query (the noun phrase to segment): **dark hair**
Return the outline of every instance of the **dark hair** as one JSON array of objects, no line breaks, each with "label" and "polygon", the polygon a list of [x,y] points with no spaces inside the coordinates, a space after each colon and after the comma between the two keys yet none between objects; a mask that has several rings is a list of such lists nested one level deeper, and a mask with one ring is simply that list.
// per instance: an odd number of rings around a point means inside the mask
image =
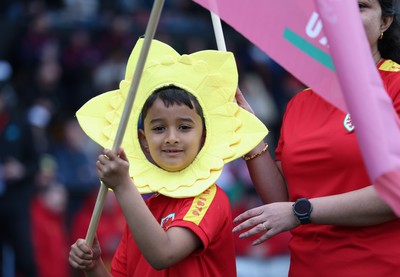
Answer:
[{"label": "dark hair", "polygon": [[399,4],[398,0],[379,0],[380,5],[382,10],[382,16],[384,17],[389,16],[393,16],[393,22],[389,28],[385,32],[382,39],[378,40],[378,48],[383,58],[390,59],[400,64],[400,31]]},{"label": "dark hair", "polygon": [[169,86],[163,87],[156,90],[152,93],[146,101],[143,107],[139,126],[143,127],[144,125],[143,123],[145,118],[147,115],[148,111],[152,106],[156,99],[161,99],[166,107],[168,107],[175,104],[180,105],[185,105],[191,109],[195,109],[198,115],[202,118],[203,125],[204,127],[204,118],[203,111],[198,101],[195,96],[185,90],[175,86],[171,85]]}]

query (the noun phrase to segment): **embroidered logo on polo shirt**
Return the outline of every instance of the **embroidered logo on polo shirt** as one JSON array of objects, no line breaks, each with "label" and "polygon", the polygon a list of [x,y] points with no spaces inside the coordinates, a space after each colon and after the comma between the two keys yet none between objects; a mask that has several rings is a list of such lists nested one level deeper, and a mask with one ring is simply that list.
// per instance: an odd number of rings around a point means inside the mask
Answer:
[{"label": "embroidered logo on polo shirt", "polygon": [[175,213],[171,213],[166,216],[167,217],[162,218],[161,223],[162,224],[160,224],[162,228],[166,231],[167,231],[175,217]]},{"label": "embroidered logo on polo shirt", "polygon": [[352,132],[355,128],[354,124],[353,124],[351,119],[350,114],[347,114],[344,119],[343,124],[345,128],[348,132]]}]

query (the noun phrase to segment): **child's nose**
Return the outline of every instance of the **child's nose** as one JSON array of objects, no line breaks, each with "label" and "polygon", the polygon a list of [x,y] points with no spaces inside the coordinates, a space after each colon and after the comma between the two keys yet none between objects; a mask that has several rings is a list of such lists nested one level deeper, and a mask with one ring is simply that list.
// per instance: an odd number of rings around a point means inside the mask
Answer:
[{"label": "child's nose", "polygon": [[177,133],[175,130],[170,129],[167,134],[166,141],[166,143],[173,144],[178,142],[179,141]]}]

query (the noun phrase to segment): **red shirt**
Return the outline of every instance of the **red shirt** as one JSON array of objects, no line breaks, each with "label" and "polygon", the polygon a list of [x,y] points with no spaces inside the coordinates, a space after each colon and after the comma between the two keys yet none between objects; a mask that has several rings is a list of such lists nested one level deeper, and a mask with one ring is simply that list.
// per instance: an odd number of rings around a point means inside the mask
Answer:
[{"label": "red shirt", "polygon": [[[283,170],[288,186],[291,202],[302,197],[312,198],[343,193],[363,188],[372,185],[365,168],[354,131],[349,130],[344,126],[351,127],[346,120],[346,114],[322,99],[311,90],[305,90],[294,97],[287,106],[281,131],[281,135],[276,153],[276,159],[281,161]],[[290,276],[398,276],[400,269],[400,220],[395,220],[377,225],[365,227],[352,227],[312,224],[301,226],[292,230],[293,237],[290,243],[291,257]],[[390,61],[385,61],[380,67],[380,72],[384,85],[394,104],[396,111],[400,116],[400,66]],[[375,147],[380,147],[378,140]]]},{"label": "red shirt", "polygon": [[232,230],[232,215],[228,198],[222,189],[214,185],[197,197],[179,199],[171,198],[161,195],[148,199],[146,203],[156,219],[165,230],[171,227],[176,226],[187,228],[194,232],[201,240],[204,246],[201,250],[196,252],[177,264],[167,269],[158,271],[152,268],[141,253],[134,240],[130,232],[128,227],[126,227],[123,237],[112,262],[111,271],[114,277],[127,276],[131,277],[136,276],[140,277],[153,276],[180,276],[225,277],[236,276],[236,271],[234,241]]},{"label": "red shirt", "polygon": [[[101,216],[96,232],[97,239],[101,242],[102,260],[108,270],[110,267],[111,261],[118,246],[126,224],[125,218],[113,192],[109,192],[106,197]],[[91,193],[86,198],[81,208],[76,213],[73,218],[72,225],[72,233],[71,237],[73,243],[79,238],[85,237],[93,212],[93,208],[95,205],[97,194]]]},{"label": "red shirt", "polygon": [[69,243],[64,221],[64,214],[62,213],[58,214],[48,209],[37,196],[31,203],[32,232],[32,236],[39,277],[50,277],[54,276],[65,277],[71,276],[70,268],[68,263]]}]

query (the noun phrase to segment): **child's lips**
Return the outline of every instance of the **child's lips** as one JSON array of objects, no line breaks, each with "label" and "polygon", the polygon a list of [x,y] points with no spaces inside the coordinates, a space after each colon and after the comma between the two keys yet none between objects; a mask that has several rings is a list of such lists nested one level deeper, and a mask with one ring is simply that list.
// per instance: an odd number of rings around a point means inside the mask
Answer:
[{"label": "child's lips", "polygon": [[164,149],[161,151],[168,153],[174,154],[175,153],[179,153],[183,151],[184,150],[178,149]]}]

